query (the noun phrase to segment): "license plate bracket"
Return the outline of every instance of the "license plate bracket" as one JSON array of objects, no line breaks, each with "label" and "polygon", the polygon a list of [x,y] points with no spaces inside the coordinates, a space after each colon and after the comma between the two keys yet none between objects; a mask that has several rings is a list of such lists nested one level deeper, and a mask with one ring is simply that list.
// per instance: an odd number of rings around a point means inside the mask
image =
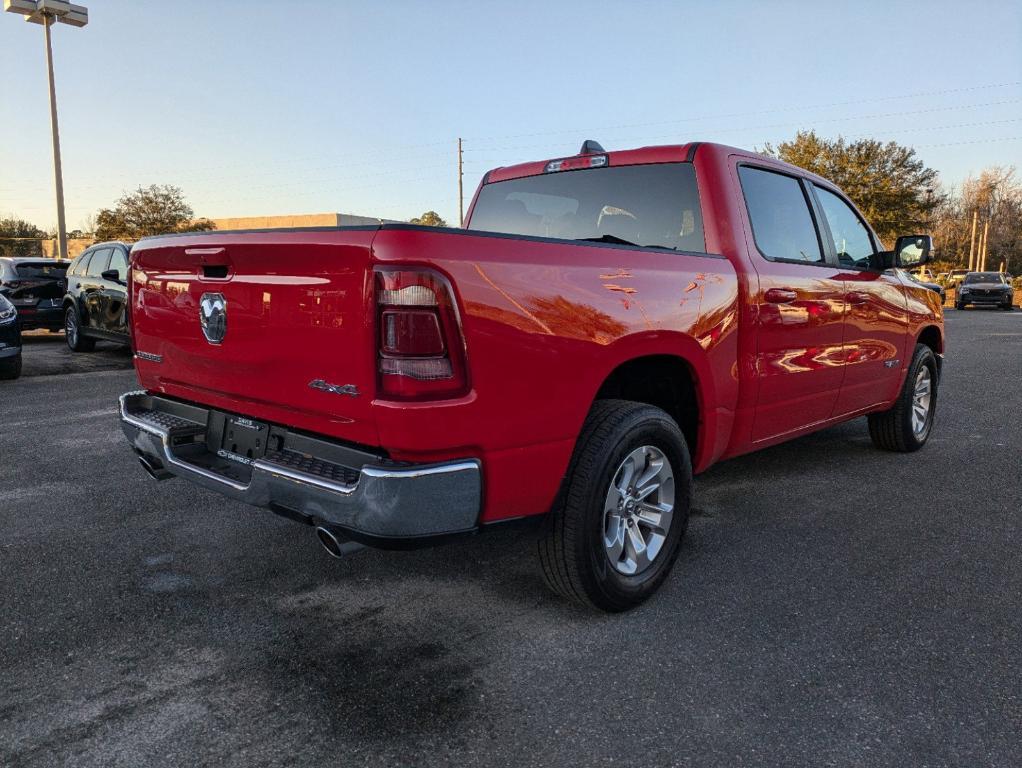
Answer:
[{"label": "license plate bracket", "polygon": [[232,458],[254,460],[260,458],[265,454],[269,432],[269,424],[244,417],[227,415],[224,422],[220,449],[228,454],[227,458]]}]

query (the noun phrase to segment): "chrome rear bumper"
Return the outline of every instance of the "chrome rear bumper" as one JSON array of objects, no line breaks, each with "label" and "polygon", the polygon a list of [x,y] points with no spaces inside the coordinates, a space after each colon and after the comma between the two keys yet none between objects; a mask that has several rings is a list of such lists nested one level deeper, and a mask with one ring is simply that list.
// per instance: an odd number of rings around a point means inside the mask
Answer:
[{"label": "chrome rear bumper", "polygon": [[330,457],[295,449],[328,442],[295,435],[295,444],[285,442],[289,433],[281,427],[281,447],[253,460],[223,451],[212,452],[207,445],[207,427],[211,411],[198,406],[171,401],[139,391],[120,396],[122,430],[153,477],[177,476],[246,503],[289,513],[312,524],[336,527],[356,537],[377,540],[386,547],[388,540],[421,539],[475,531],[481,506],[481,463],[474,459],[427,465],[402,465],[385,462],[380,456],[344,447],[335,447],[347,458],[343,464]]}]

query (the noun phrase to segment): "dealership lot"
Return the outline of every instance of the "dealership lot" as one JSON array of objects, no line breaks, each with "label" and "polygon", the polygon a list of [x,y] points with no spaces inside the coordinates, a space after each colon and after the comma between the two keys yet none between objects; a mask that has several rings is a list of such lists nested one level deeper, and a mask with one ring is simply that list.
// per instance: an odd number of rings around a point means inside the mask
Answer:
[{"label": "dealership lot", "polygon": [[863,419],[718,466],[697,480],[697,507],[679,563],[666,587],[650,603],[624,616],[597,616],[560,602],[543,591],[526,533],[502,532],[436,550],[396,553],[364,551],[338,563],[321,551],[311,530],[179,481],[154,484],[139,468],[121,434],[115,411],[117,394],[136,387],[129,356],[113,347],[61,363],[62,338],[26,344],[24,379],[1,383],[0,465],[0,764],[23,765],[531,765],[1015,765],[1022,750],[1022,518],[1022,312],[948,311],[948,356],[934,436],[919,455],[886,454],[872,448]]},{"label": "dealership lot", "polygon": [[70,374],[109,370],[128,370],[133,366],[130,350],[124,346],[105,341],[97,341],[95,352],[84,354],[76,354],[68,348],[63,333],[53,333],[43,330],[36,330],[23,333],[23,370],[22,375],[26,377]]}]

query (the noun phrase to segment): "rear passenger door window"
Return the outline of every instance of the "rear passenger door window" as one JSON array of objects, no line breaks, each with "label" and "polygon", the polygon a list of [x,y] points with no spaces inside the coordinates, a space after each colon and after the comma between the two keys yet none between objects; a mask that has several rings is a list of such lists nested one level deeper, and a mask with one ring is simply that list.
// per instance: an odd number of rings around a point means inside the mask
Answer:
[{"label": "rear passenger door window", "polygon": [[82,255],[69,273],[75,276],[84,276],[87,272],[88,264],[94,252],[87,252]]},{"label": "rear passenger door window", "polygon": [[127,278],[127,260],[125,252],[119,248],[115,248],[109,264],[108,269],[114,269],[118,270],[120,280],[125,281]]},{"label": "rear passenger door window", "polygon": [[93,255],[89,264],[87,273],[89,277],[100,278],[102,272],[108,269],[111,253],[113,249],[107,248],[105,249],[97,250]]},{"label": "rear passenger door window", "polygon": [[791,176],[750,166],[739,166],[739,175],[756,245],[761,254],[768,260],[817,264],[824,264],[824,256],[808,200],[799,179]]},{"label": "rear passenger door window", "polygon": [[814,185],[818,201],[826,219],[839,263],[844,267],[869,268],[875,253],[875,249],[872,237],[865,224],[850,206],[841,197],[822,187]]}]

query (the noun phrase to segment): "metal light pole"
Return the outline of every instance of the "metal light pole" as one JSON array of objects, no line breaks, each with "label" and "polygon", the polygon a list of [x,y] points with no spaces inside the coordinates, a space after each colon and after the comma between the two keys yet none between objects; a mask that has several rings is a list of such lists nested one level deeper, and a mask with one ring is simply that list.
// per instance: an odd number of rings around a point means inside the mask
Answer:
[{"label": "metal light pole", "polygon": [[88,11],[84,6],[74,5],[64,0],[5,0],[4,5],[6,11],[23,15],[26,21],[43,25],[46,50],[55,185],[57,212],[59,258],[64,259],[68,256],[59,137],[51,40],[51,26],[55,20],[72,26],[83,27],[88,23]]}]

